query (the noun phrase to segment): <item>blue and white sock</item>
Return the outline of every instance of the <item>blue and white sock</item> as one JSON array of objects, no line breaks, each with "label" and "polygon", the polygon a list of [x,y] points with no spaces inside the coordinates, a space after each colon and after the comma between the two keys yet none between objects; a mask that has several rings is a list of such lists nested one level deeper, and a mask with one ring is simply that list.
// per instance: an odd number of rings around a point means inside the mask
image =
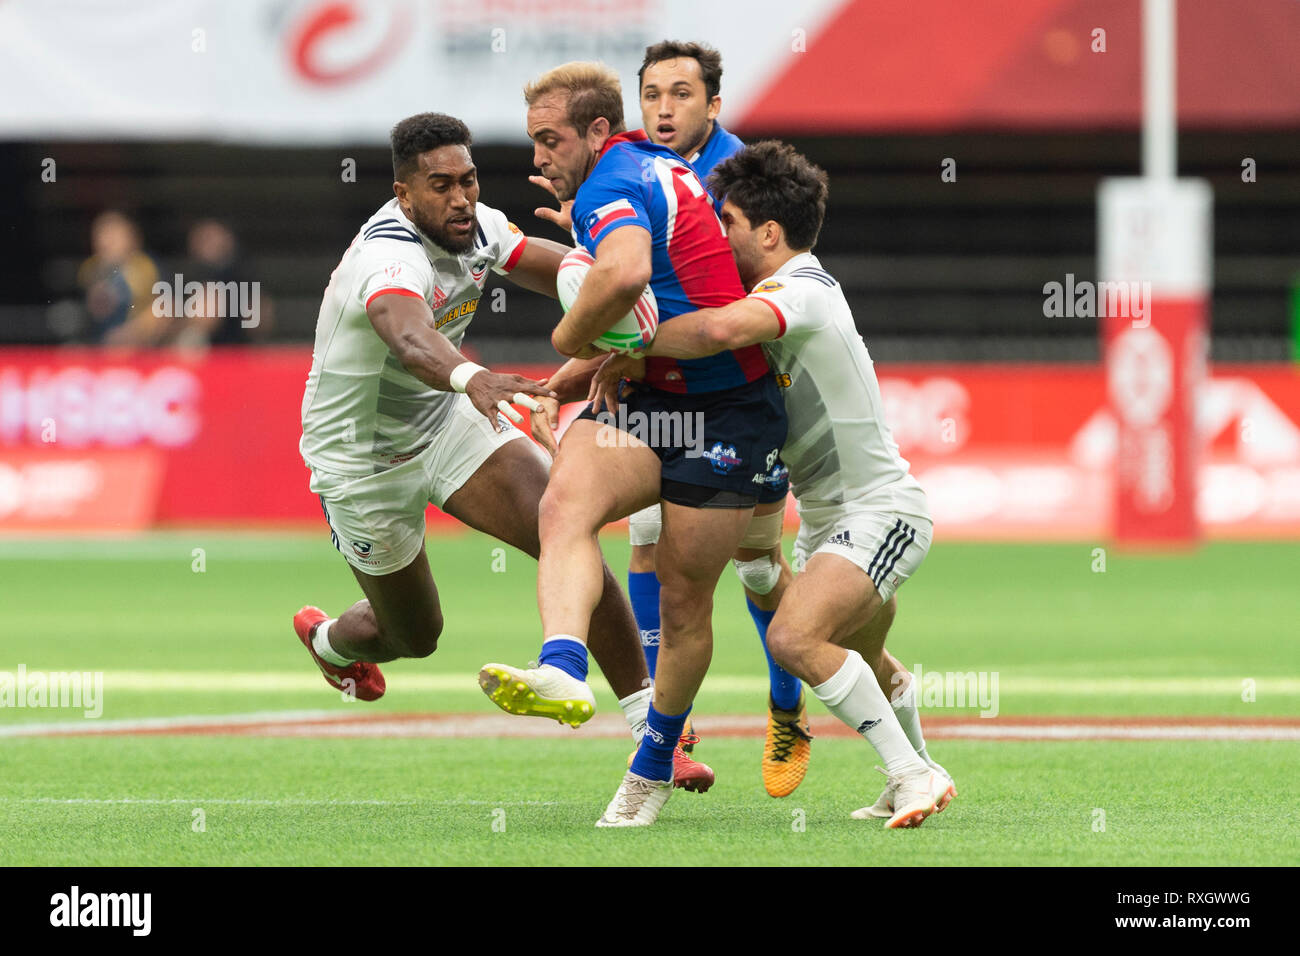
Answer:
[{"label": "blue and white sock", "polygon": [[574,636],[560,634],[545,638],[538,660],[539,665],[550,665],[581,681],[585,681],[588,673],[588,654],[586,646]]},{"label": "blue and white sock", "polygon": [[653,704],[649,707],[646,720],[646,730],[629,770],[643,778],[659,781],[669,781],[673,779],[673,753],[681,735],[690,708],[677,716],[663,715],[656,711]]},{"label": "blue and white sock", "polygon": [[660,584],[655,572],[628,572],[628,592],[631,605],[637,625],[650,677],[655,677],[660,637]]},{"label": "blue and white sock", "polygon": [[800,680],[776,663],[767,647],[767,630],[776,612],[760,609],[750,598],[746,597],[746,602],[751,616],[761,639],[768,664],[772,700],[775,707],[782,710],[791,711],[797,708],[800,696]]}]

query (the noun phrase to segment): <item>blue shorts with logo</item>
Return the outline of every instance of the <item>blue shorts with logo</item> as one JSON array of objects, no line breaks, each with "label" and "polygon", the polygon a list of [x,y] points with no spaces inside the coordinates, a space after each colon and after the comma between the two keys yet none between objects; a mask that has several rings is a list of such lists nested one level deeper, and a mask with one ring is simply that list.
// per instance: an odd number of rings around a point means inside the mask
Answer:
[{"label": "blue shorts with logo", "polygon": [[687,507],[750,508],[757,500],[771,501],[783,499],[787,483],[778,456],[786,437],[787,421],[783,398],[773,376],[768,375],[736,388],[693,394],[672,393],[631,382],[617,413],[593,412],[590,404],[578,417],[614,425],[651,446],[661,461],[661,498]]}]

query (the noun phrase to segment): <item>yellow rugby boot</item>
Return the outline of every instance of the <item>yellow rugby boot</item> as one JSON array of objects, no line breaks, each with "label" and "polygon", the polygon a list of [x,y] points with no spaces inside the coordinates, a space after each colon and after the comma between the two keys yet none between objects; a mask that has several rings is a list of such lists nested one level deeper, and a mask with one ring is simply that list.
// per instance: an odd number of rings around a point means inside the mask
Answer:
[{"label": "yellow rugby boot", "polygon": [[492,663],[484,666],[479,672],[479,684],[484,693],[499,707],[508,713],[519,715],[547,717],[576,728],[595,714],[595,698],[588,684],[551,665],[543,665],[529,669],[520,669],[508,665]]},{"label": "yellow rugby boot", "polygon": [[804,694],[802,686],[797,709],[787,711],[776,708],[769,697],[769,718],[762,762],[762,772],[765,789],[772,797],[785,797],[794,791],[805,777],[809,763],[812,737],[807,720]]}]

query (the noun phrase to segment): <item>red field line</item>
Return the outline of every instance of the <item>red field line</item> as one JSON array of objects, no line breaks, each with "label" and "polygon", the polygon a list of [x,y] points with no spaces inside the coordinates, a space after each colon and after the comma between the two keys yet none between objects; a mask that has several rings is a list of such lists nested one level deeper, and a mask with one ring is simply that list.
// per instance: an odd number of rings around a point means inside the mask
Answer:
[{"label": "red field line", "polygon": [[[164,718],[112,721],[84,721],[47,725],[33,724],[0,728],[1,736],[218,736],[369,738],[567,738],[571,735],[615,739],[628,736],[627,726],[618,714],[601,714],[575,732],[552,721],[491,714],[362,713],[309,715],[302,714]],[[1037,715],[984,718],[977,716],[925,716],[922,724],[928,739],[1015,740],[1300,740],[1300,717],[1081,717]],[[755,738],[763,736],[766,720],[760,715],[699,717],[695,729],[704,737]],[[812,720],[815,737],[855,737],[850,729],[830,717]]]}]

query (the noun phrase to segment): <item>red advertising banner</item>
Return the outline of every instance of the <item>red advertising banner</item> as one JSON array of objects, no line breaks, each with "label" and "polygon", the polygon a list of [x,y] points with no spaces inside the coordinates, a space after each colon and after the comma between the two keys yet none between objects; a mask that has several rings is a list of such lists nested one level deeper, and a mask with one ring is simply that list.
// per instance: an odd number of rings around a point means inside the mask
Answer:
[{"label": "red advertising banner", "polygon": [[[199,358],[166,352],[115,354],[107,351],[18,349],[0,350],[0,533],[27,533],[35,529],[128,530],[152,524],[289,524],[325,527],[298,451],[300,403],[312,356],[308,347],[214,350]],[[929,495],[938,537],[1107,539],[1110,534],[1114,464],[1120,441],[1101,366],[876,366],[892,432]],[[1287,365],[1217,366],[1202,390],[1197,410],[1201,462],[1197,512],[1208,536],[1300,536],[1300,369]],[[548,366],[510,369],[539,377],[554,370]],[[432,521],[448,520],[430,508]]]},{"label": "red advertising banner", "polygon": [[1204,382],[1207,316],[1207,301],[1204,297],[1190,300],[1156,299],[1150,303],[1152,315],[1148,324],[1138,327],[1127,316],[1104,318],[1108,400],[1119,430],[1114,486],[1114,530],[1117,541],[1134,544],[1193,544],[1201,537],[1197,503],[1200,454],[1196,434],[1196,401]]}]

